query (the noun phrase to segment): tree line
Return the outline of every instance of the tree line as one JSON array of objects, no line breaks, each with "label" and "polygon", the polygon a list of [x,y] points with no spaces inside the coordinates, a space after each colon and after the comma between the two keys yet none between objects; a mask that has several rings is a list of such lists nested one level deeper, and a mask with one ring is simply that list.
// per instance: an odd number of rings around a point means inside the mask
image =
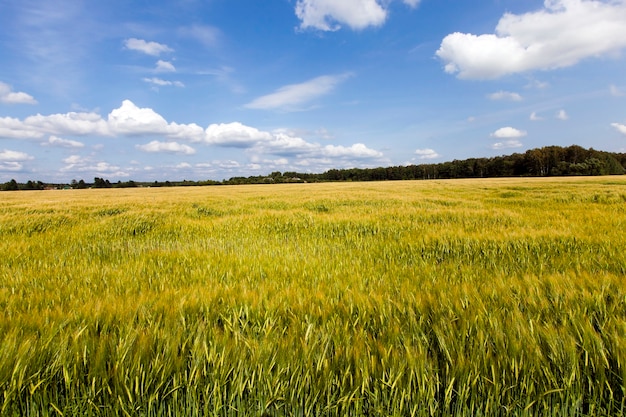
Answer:
[{"label": "tree line", "polygon": [[73,180],[68,184],[46,184],[40,181],[29,181],[23,184],[17,183],[14,179],[2,185],[0,189],[4,191],[72,188],[74,189],[95,188],[162,187],[282,183],[313,182],[406,180],[447,179],[474,178],[507,177],[573,176],[578,175],[594,176],[601,175],[622,175],[626,173],[626,153],[614,153],[585,148],[575,145],[567,147],[553,146],[538,148],[510,155],[485,158],[471,158],[440,163],[369,168],[332,169],[322,173],[273,172],[268,175],[241,177],[235,177],[222,181],[207,180],[203,181],[169,181],[139,182],[131,181],[112,183],[107,179],[96,177],[92,183],[88,183],[83,180]]},{"label": "tree line", "polygon": [[585,148],[575,145],[567,147],[551,146],[529,150],[524,153],[516,153],[511,155],[486,158],[471,158],[440,163],[369,168],[332,169],[320,174],[289,172],[275,172],[267,176],[243,177],[235,177],[223,182],[227,184],[292,182],[373,181],[400,180],[453,179],[467,178],[565,176],[584,175],[588,176],[603,175],[622,175],[626,173],[626,153],[614,153]]}]

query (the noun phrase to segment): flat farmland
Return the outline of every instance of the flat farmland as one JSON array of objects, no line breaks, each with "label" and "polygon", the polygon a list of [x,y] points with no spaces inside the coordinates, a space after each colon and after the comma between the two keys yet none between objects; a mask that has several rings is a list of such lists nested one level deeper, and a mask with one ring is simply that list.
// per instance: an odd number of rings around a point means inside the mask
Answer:
[{"label": "flat farmland", "polygon": [[626,411],[626,176],[544,179],[505,179],[80,190],[0,193],[0,415],[163,416],[495,416],[623,415]]}]

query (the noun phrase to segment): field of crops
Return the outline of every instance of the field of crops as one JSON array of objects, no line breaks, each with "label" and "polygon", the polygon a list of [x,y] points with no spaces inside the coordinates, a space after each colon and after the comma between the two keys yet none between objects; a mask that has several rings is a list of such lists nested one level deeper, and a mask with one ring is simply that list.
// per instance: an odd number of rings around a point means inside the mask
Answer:
[{"label": "field of crops", "polygon": [[131,416],[491,416],[620,415],[626,413],[626,176],[590,178],[474,180],[50,191],[0,193],[0,415]]}]

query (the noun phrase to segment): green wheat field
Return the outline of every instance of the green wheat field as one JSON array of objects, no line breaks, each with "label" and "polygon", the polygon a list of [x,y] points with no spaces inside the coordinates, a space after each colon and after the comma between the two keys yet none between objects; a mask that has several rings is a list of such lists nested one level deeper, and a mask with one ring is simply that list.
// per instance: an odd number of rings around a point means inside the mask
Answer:
[{"label": "green wheat field", "polygon": [[626,410],[626,176],[589,178],[466,180],[51,191],[0,193],[0,416],[624,416]]}]

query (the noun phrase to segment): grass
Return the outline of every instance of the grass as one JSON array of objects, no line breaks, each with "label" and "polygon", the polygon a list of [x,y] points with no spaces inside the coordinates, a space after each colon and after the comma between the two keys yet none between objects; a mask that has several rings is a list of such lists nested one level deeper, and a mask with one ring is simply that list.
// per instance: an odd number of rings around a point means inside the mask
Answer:
[{"label": "grass", "polygon": [[160,189],[95,190],[0,193],[0,415],[261,416],[497,416],[623,415],[626,411],[625,387],[626,365],[626,177],[599,178],[468,180],[415,182],[312,184]]}]

